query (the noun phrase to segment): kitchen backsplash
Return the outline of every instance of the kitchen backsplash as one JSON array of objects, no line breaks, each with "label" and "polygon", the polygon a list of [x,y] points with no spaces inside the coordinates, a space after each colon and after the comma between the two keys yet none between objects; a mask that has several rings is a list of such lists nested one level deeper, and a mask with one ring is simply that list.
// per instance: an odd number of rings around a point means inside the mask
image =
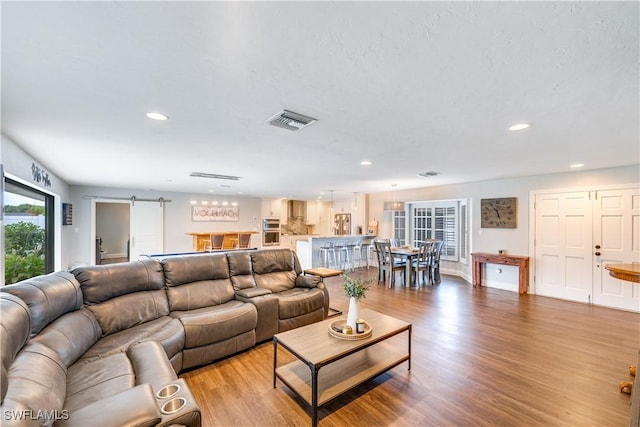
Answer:
[{"label": "kitchen backsplash", "polygon": [[312,226],[308,226],[305,222],[304,218],[288,218],[287,224],[281,225],[281,232],[284,234],[301,234],[305,235],[307,234],[311,234],[310,227],[312,228]]}]

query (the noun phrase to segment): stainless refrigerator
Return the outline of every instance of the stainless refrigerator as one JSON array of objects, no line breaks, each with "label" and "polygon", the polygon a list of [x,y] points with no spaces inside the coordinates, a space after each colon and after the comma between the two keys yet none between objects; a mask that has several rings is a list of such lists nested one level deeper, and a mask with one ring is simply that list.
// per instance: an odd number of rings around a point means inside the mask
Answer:
[{"label": "stainless refrigerator", "polygon": [[351,235],[351,214],[335,214],[334,219],[334,235]]}]

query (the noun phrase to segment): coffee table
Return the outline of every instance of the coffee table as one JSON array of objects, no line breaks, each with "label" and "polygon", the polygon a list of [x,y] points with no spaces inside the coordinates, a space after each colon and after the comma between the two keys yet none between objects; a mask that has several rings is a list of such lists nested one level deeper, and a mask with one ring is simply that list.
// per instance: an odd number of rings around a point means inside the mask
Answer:
[{"label": "coffee table", "polygon": [[[368,309],[362,309],[361,316],[372,328],[372,336],[359,340],[347,340],[334,337],[328,331],[329,325],[337,320],[333,318],[277,334],[273,337],[274,349],[274,372],[273,383],[274,389],[278,378],[312,409],[312,427],[318,426],[318,409],[348,391],[406,361],[411,369],[411,324]],[[278,350],[280,346],[299,359],[278,367]],[[406,347],[397,344],[397,340],[402,337],[392,338],[406,332]]]}]

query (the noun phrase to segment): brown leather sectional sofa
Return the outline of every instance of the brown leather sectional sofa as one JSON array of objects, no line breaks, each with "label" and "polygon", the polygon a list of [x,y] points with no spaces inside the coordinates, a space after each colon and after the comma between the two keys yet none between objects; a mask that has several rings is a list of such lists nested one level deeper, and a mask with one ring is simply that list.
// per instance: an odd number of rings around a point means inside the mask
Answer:
[{"label": "brown leather sectional sofa", "polygon": [[271,338],[276,333],[324,319],[328,315],[329,297],[326,287],[314,277],[303,276],[297,257],[293,251],[279,249],[160,257],[113,265],[81,267],[68,272],[58,272],[3,287],[0,292],[1,396],[2,425],[76,425],[80,426],[151,425],[200,426],[200,411],[186,383],[176,375],[180,372],[239,352]]}]

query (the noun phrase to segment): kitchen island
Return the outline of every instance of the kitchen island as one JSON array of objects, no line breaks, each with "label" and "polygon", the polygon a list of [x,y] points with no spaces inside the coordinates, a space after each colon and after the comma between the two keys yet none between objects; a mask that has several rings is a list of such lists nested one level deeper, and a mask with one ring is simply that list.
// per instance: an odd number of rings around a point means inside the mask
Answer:
[{"label": "kitchen island", "polygon": [[257,234],[257,231],[223,231],[201,232],[194,232],[186,233],[193,237],[193,250],[199,252],[205,251],[211,249],[212,236],[222,236],[222,249],[233,249],[238,248],[239,242],[241,238],[241,235],[248,235]]},{"label": "kitchen island", "polygon": [[[327,245],[330,242],[339,243],[365,244],[372,243],[376,236],[374,235],[348,235],[334,236],[311,236],[304,240],[298,240],[296,244],[296,252],[300,261],[301,266],[303,270],[320,267],[324,267],[321,256],[320,248]],[[367,251],[363,250],[363,258],[368,255]]]}]

